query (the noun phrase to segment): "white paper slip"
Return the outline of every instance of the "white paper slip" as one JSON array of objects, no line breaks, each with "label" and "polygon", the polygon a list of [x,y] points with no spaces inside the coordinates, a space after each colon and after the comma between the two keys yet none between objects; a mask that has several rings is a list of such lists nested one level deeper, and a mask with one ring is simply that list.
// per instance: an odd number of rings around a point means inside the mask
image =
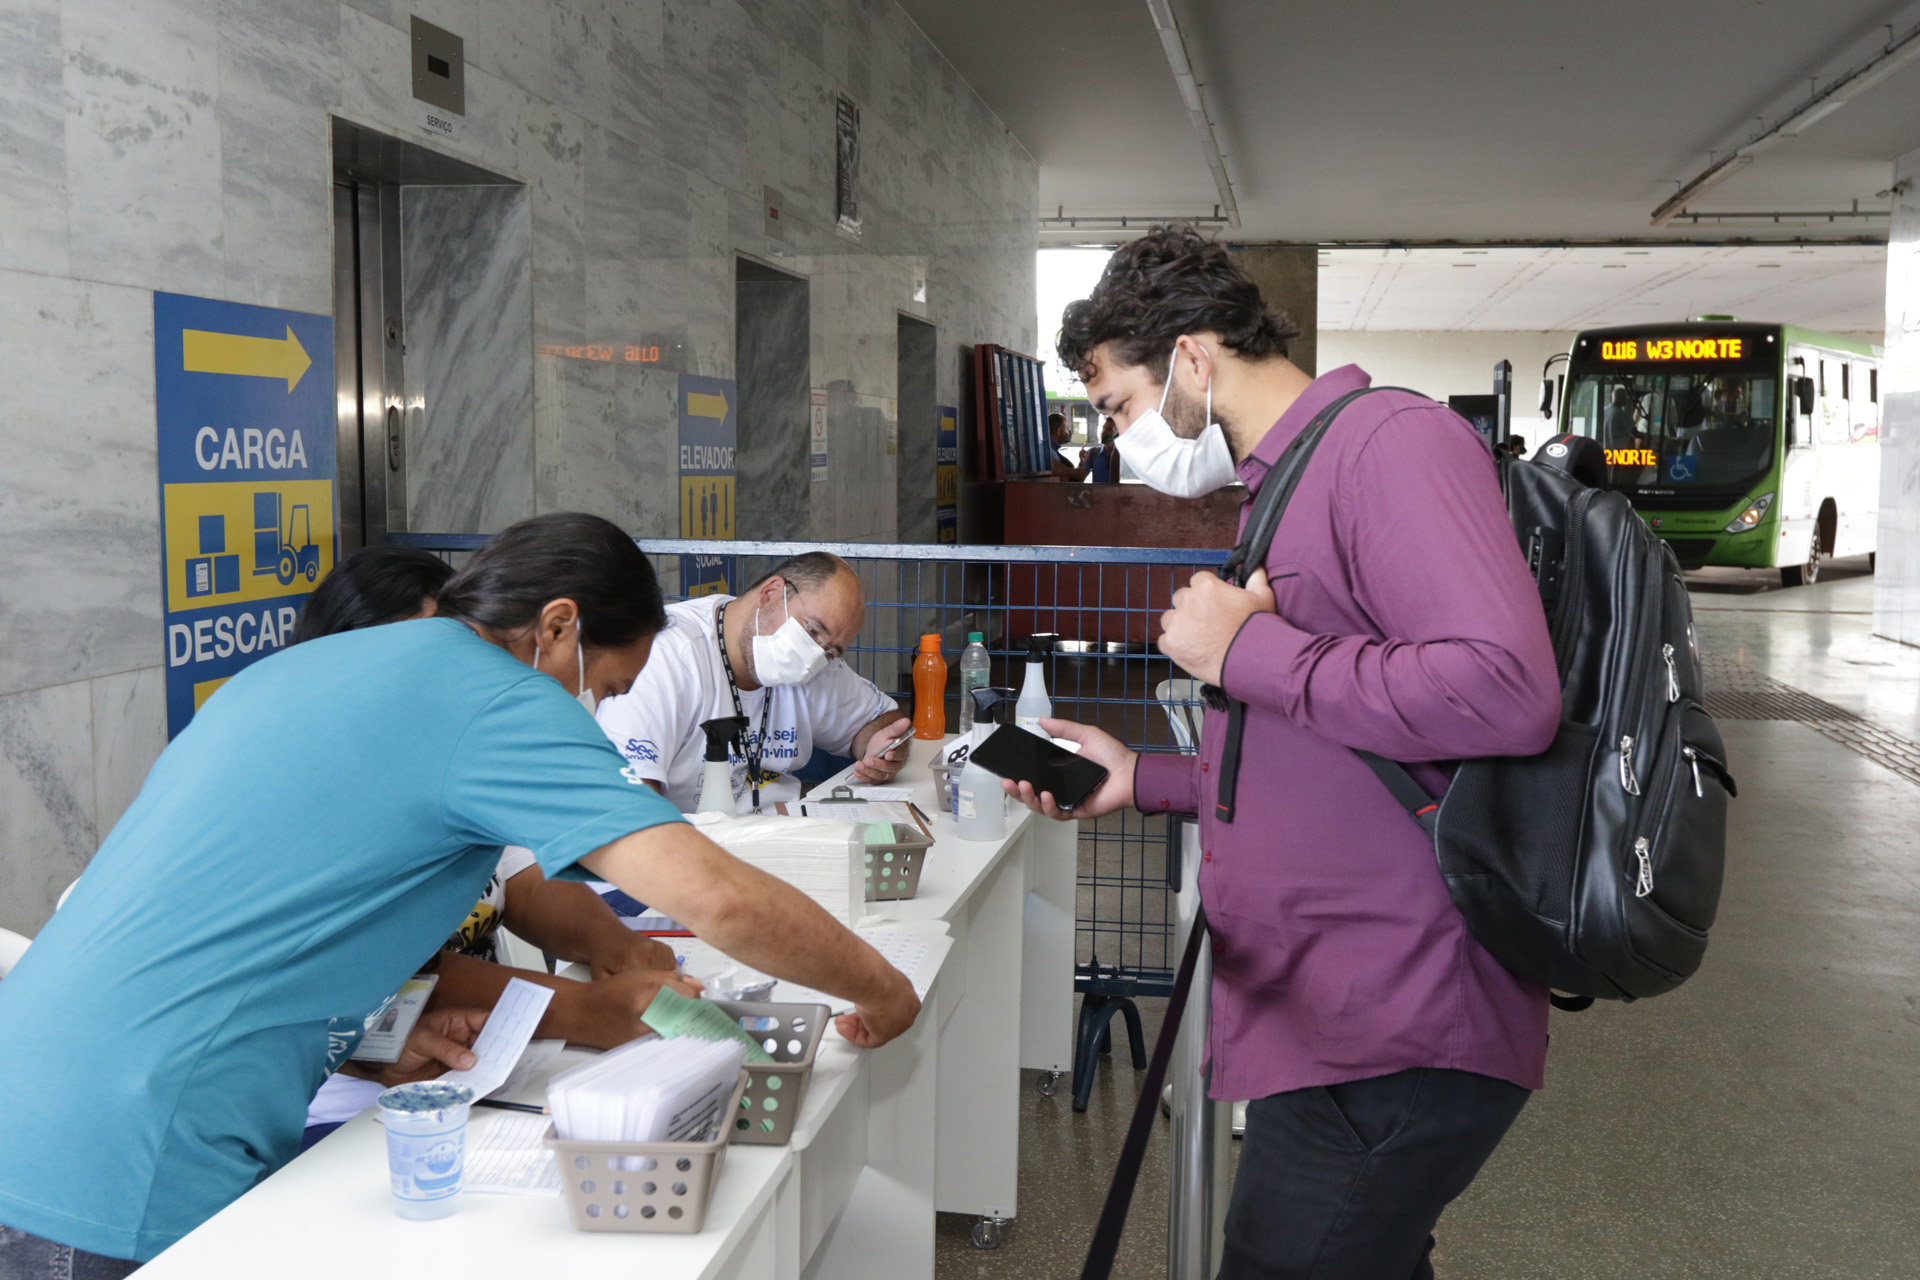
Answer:
[{"label": "white paper slip", "polygon": [[566,1043],[563,1039],[533,1040],[527,1047],[505,1081],[495,1092],[504,1095],[511,1095],[527,1087],[544,1068],[564,1049]]},{"label": "white paper slip", "polygon": [[521,1059],[554,993],[550,988],[516,978],[510,980],[471,1049],[479,1059],[473,1068],[448,1073],[441,1078],[443,1082],[467,1085],[473,1089],[476,1098],[486,1097],[501,1088]]},{"label": "white paper slip", "polygon": [[557,1195],[560,1190],[559,1172],[551,1152],[542,1141],[550,1120],[544,1116],[511,1114],[495,1116],[471,1137],[466,1148],[462,1188],[469,1192],[502,1194]]}]

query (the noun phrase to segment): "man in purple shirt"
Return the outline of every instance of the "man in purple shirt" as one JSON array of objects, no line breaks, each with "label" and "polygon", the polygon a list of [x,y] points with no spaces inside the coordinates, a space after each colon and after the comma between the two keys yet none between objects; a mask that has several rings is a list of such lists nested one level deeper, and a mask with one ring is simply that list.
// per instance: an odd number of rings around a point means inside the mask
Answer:
[{"label": "man in purple shirt", "polygon": [[[1560,695],[1544,614],[1507,517],[1490,454],[1469,425],[1450,410],[1413,393],[1381,390],[1345,408],[1306,469],[1264,562],[1244,590],[1205,573],[1177,592],[1162,619],[1161,650],[1192,675],[1247,704],[1235,811],[1229,823],[1214,810],[1227,717],[1206,715],[1197,756],[1134,753],[1102,731],[1062,721],[1042,722],[1110,770],[1110,780],[1070,816],[1094,816],[1123,807],[1199,816],[1200,886],[1213,939],[1210,1095],[1252,1101],[1229,1213],[1222,1279],[1404,1280],[1431,1276],[1431,1231],[1445,1205],[1466,1188],[1542,1078],[1547,1036],[1547,990],[1508,972],[1472,938],[1444,888],[1430,841],[1352,749],[1403,762],[1437,796],[1459,758],[1540,753],[1557,729]],[[1117,252],[1091,297],[1067,308],[1058,355],[1082,376],[1095,411],[1113,415],[1123,458],[1150,486],[1190,498],[1240,478],[1255,494],[1283,449],[1323,407],[1370,380],[1352,365],[1313,379],[1284,358],[1293,325],[1269,307],[1226,249],[1185,228],[1159,228]],[[1035,809],[1060,818],[1051,796],[1008,785]]]}]

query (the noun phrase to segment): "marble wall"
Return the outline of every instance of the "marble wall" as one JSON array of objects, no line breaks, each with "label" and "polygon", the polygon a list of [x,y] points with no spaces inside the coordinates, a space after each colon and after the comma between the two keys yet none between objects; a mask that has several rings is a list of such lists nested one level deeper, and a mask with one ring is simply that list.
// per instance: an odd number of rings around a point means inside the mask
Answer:
[{"label": "marble wall", "polygon": [[904,542],[934,542],[936,538],[935,498],[937,453],[936,393],[938,350],[938,331],[934,326],[903,316],[897,319],[898,451],[896,462],[896,540]]},{"label": "marble wall", "polygon": [[806,539],[811,533],[810,495],[810,289],[806,281],[741,262],[735,296],[737,412],[737,537],[752,540]]},{"label": "marble wall", "polygon": [[[152,296],[154,289],[332,314],[330,117],[431,148],[519,182],[517,208],[415,199],[416,228],[488,241],[414,268],[473,286],[409,316],[424,405],[409,470],[415,526],[489,528],[527,510],[596,510],[643,536],[677,532],[676,374],[735,376],[734,264],[746,254],[808,281],[808,386],[830,389],[831,482],[810,485],[803,446],[761,472],[812,538],[889,538],[896,528],[897,316],[904,312],[937,326],[936,402],[960,404],[966,346],[980,340],[1033,349],[1035,164],[893,0],[247,0],[10,0],[0,7],[0,388],[0,926],[32,933],[132,797],[163,742],[158,505],[153,457]],[[465,38],[468,110],[454,139],[429,134],[410,92],[408,21],[414,13]],[[842,93],[862,106],[863,231],[856,241],[834,230],[834,102]],[[767,235],[766,190],[781,192],[780,234]],[[658,363],[624,359],[628,347],[662,349]]]},{"label": "marble wall", "polygon": [[408,521],[412,529],[489,533],[534,513],[533,366],[530,259],[531,239],[524,188],[474,186],[404,187],[401,202],[402,305],[406,335],[404,373],[410,413],[407,440]]},{"label": "marble wall", "polygon": [[1885,353],[1882,373],[1881,482],[1879,501],[1874,604],[1874,633],[1910,644],[1920,644],[1920,190],[1920,150],[1901,157],[1895,164],[1886,297]]}]

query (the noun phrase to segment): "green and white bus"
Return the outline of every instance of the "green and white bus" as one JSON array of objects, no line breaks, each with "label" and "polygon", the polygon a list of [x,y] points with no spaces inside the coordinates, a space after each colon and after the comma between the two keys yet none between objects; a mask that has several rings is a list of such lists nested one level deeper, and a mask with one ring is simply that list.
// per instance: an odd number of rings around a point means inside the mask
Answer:
[{"label": "green and white bus", "polygon": [[1791,326],[1708,318],[1688,323],[1595,329],[1577,335],[1568,359],[1558,429],[1596,439],[1604,450],[1608,486],[1625,494],[1654,531],[1668,541],[1682,566],[1778,567],[1786,586],[1816,581],[1823,558],[1874,553],[1880,468],[1880,346]]}]

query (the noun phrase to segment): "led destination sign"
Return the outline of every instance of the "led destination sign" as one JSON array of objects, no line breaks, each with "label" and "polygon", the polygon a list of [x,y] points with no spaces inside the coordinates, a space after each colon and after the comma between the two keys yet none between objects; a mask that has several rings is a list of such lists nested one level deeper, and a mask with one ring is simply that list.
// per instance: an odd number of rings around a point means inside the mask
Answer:
[{"label": "led destination sign", "polygon": [[1655,450],[1643,448],[1633,448],[1613,449],[1604,449],[1604,459],[1607,466],[1629,467],[1652,466],[1658,465],[1658,458]]},{"label": "led destination sign", "polygon": [[1673,338],[1624,339],[1601,342],[1601,360],[1610,362],[1627,361],[1643,362],[1652,361],[1739,360],[1746,355],[1745,339],[1737,337]]}]

